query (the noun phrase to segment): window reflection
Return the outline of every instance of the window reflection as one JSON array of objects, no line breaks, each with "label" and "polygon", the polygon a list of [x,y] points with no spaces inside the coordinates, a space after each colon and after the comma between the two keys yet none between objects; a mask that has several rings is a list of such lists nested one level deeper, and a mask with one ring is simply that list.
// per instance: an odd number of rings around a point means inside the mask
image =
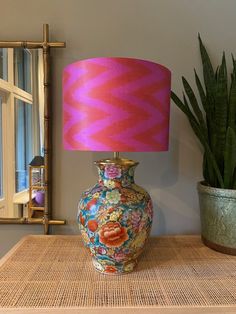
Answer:
[{"label": "window reflection", "polygon": [[2,142],[2,99],[0,96],[0,198],[3,198],[3,159]]},{"label": "window reflection", "polygon": [[18,99],[15,99],[15,167],[16,193],[25,190],[29,186],[28,177],[28,166],[33,157],[32,136],[32,105],[22,101]]},{"label": "window reflection", "polygon": [[32,61],[32,57],[30,51],[26,49],[20,48],[15,48],[14,51],[14,84],[18,87],[29,93],[33,92],[32,91],[31,76]]},{"label": "window reflection", "polygon": [[42,50],[28,50],[21,48],[8,49],[0,48],[0,217],[22,217],[22,204],[26,204],[28,200],[29,178],[29,164],[34,156],[44,155],[44,98],[43,75],[43,54]]},{"label": "window reflection", "polygon": [[0,48],[0,79],[2,79],[7,81],[8,79],[8,57],[7,52],[8,52],[7,48]]}]

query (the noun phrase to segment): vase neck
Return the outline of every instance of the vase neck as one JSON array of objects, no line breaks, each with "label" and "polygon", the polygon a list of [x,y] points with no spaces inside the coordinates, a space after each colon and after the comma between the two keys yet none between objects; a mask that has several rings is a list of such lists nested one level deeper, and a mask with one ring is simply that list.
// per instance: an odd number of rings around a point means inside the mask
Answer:
[{"label": "vase neck", "polygon": [[106,160],[102,160],[95,162],[96,166],[98,167],[99,183],[110,188],[114,188],[120,186],[128,186],[134,183],[134,170],[138,163],[134,161],[126,159],[108,159]]}]

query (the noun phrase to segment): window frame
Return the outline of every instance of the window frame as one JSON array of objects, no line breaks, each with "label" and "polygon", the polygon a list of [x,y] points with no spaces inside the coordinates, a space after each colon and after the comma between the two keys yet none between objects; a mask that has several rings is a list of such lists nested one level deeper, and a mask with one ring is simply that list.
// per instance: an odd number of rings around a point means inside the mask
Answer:
[{"label": "window frame", "polygon": [[7,212],[5,211],[12,211],[12,207],[11,205],[8,209],[9,197],[9,187],[10,183],[9,180],[4,180],[6,174],[9,168],[9,162],[10,162],[8,158],[10,154],[9,150],[11,149],[11,145],[9,145],[9,149],[7,150],[3,148],[6,147],[7,139],[6,135],[7,125],[7,121],[5,118],[7,114],[7,108],[8,110],[7,101],[7,93],[3,92],[0,88],[0,95],[2,103],[2,171],[3,169],[2,176],[2,183],[3,195],[0,199],[0,216],[6,217],[7,216]]}]

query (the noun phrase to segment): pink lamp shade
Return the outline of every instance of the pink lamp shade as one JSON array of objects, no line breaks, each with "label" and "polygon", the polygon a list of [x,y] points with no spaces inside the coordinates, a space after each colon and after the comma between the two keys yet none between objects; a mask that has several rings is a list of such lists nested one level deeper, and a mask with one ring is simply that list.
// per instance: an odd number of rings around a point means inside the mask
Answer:
[{"label": "pink lamp shade", "polygon": [[128,58],[93,58],[91,59],[79,61],[69,65],[64,69],[63,76],[63,117],[64,121],[63,134],[64,148],[68,150],[97,151],[138,152],[163,151],[168,150],[169,132],[169,118],[170,104],[171,74],[169,70],[162,65],[152,62],[143,60]]}]

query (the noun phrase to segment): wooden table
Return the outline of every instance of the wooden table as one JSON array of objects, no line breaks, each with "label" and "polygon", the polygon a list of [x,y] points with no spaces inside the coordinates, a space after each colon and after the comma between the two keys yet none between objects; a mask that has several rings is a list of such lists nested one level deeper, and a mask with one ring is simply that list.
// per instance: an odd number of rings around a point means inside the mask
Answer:
[{"label": "wooden table", "polygon": [[179,236],[151,238],[135,272],[122,276],[107,276],[94,271],[88,250],[83,247],[80,236],[46,236],[32,235],[24,238],[4,257],[0,261],[0,313],[82,313],[93,314],[97,313],[152,314],[164,313],[169,314],[188,313],[236,313],[236,257],[222,254],[209,249],[202,244],[199,236]]}]

